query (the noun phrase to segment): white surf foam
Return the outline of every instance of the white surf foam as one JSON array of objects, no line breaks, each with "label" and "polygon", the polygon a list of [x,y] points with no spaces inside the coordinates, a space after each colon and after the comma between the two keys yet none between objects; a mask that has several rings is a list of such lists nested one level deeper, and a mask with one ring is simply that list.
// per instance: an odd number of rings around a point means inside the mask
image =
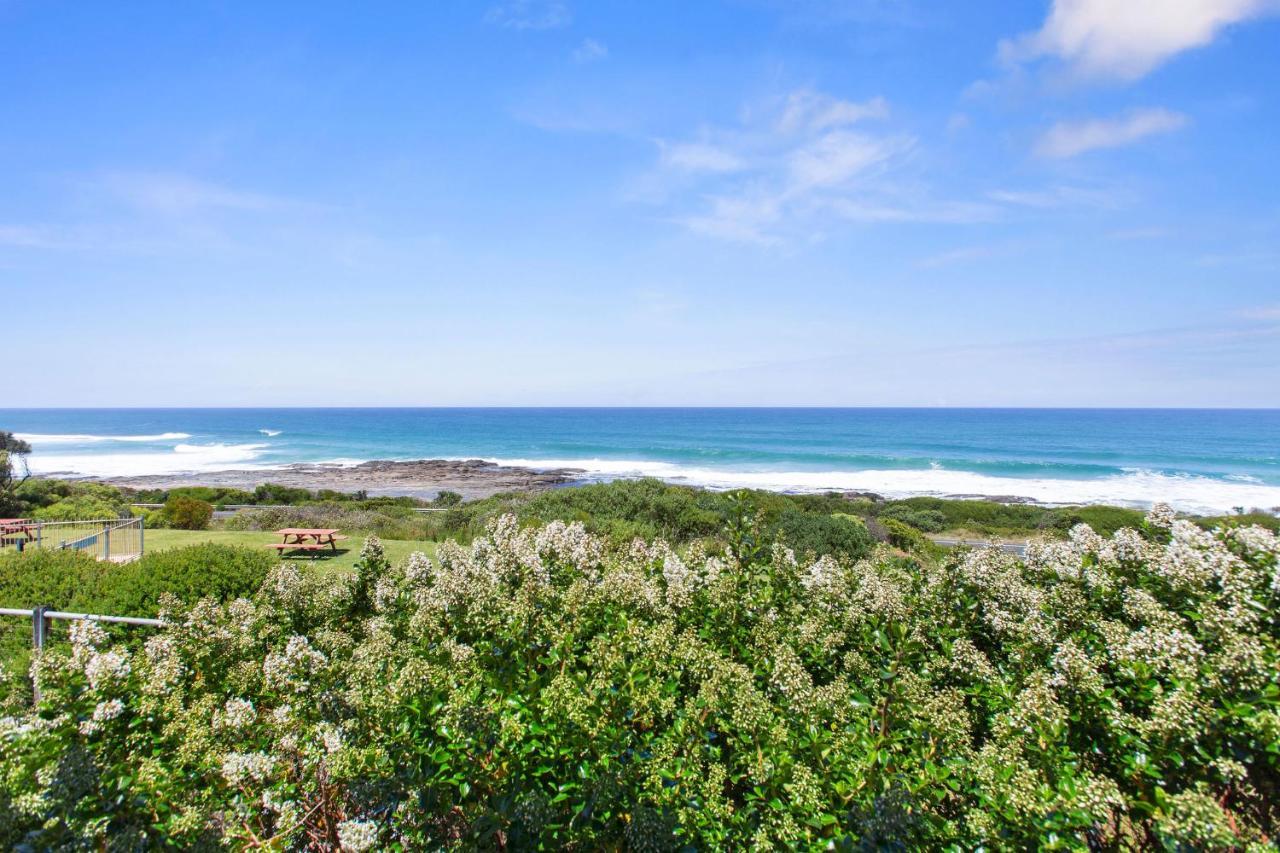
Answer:
[{"label": "white surf foam", "polygon": [[83,476],[140,476],[160,474],[197,473],[225,469],[232,466],[242,469],[255,469],[271,467],[254,462],[268,444],[214,444],[178,444],[169,452],[80,454],[73,453],[53,454],[32,454],[29,461],[33,473],[46,475],[67,474]]},{"label": "white surf foam", "polygon": [[906,470],[790,471],[739,471],[638,460],[493,458],[488,460],[498,464],[534,468],[583,468],[589,480],[647,476],[671,482],[720,489],[745,487],[798,492],[869,490],[889,497],[971,495],[1002,495],[1026,497],[1045,503],[1070,504],[1098,503],[1144,507],[1161,500],[1182,511],[1198,513],[1226,513],[1237,507],[1272,509],[1280,506],[1280,486],[1147,471],[1131,471],[1107,477],[1084,479],[998,477],[984,474],[935,468]]},{"label": "white surf foam", "polygon": [[104,435],[82,434],[52,434],[20,433],[14,434],[19,438],[30,443],[35,446],[50,444],[74,444],[108,442],[134,442],[138,443],[183,440],[191,437],[189,433],[175,432],[168,432],[163,434],[145,435]]},{"label": "white surf foam", "polygon": [[282,430],[268,429],[259,429],[258,432],[269,437],[273,437],[278,436],[282,434]]}]

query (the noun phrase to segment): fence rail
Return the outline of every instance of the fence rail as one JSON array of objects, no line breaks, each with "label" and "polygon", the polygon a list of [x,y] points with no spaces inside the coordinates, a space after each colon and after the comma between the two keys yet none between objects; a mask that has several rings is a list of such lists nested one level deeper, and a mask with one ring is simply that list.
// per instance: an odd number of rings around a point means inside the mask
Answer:
[{"label": "fence rail", "polygon": [[139,558],[143,553],[145,541],[145,526],[142,517],[72,521],[41,521],[33,519],[0,519],[0,551],[11,549],[75,550],[87,553],[96,559],[118,563],[130,562]]},{"label": "fence rail", "polygon": [[[38,653],[42,652],[47,645],[51,623],[56,620],[71,621],[89,621],[147,627],[160,627],[164,624],[163,620],[154,618],[136,617],[57,611],[48,606],[41,605],[31,609],[11,608],[0,608],[0,616],[14,616],[28,618],[32,621],[32,643],[34,650]],[[40,700],[39,681],[33,678],[33,698],[37,704]]]}]

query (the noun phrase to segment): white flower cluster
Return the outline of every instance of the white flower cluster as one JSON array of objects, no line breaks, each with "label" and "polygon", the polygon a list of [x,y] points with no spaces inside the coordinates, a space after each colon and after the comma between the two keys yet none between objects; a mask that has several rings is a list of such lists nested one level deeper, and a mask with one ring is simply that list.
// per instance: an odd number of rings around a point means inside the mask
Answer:
[{"label": "white flower cluster", "polygon": [[294,635],[289,638],[283,651],[268,653],[262,664],[265,681],[269,686],[277,689],[299,691],[305,690],[309,683],[308,679],[328,662],[323,653],[313,648],[306,636]]},{"label": "white flower cluster", "polygon": [[1145,518],[1147,524],[1154,528],[1161,529],[1169,529],[1177,518],[1176,513],[1169,504],[1158,502],[1151,507]]},{"label": "white flower cluster", "polygon": [[839,581],[841,574],[839,563],[831,555],[823,555],[814,561],[801,577],[801,583],[805,589],[815,593],[829,593]]},{"label": "white flower cluster", "polygon": [[90,655],[84,666],[84,674],[93,690],[104,690],[116,684],[128,676],[131,670],[129,655],[123,650],[114,649],[104,652],[96,652]]},{"label": "white flower cluster", "polygon": [[166,632],[153,635],[147,639],[144,646],[144,652],[148,667],[148,679],[143,686],[147,691],[154,694],[164,693],[180,679],[186,670],[173,635]]},{"label": "white flower cluster", "polygon": [[322,722],[317,725],[316,731],[320,741],[322,743],[326,753],[331,754],[338,752],[343,747],[343,738],[340,729],[334,724],[327,722]]},{"label": "white flower cluster", "polygon": [[380,540],[377,536],[370,536],[365,539],[363,544],[359,553],[359,559],[364,562],[384,562],[386,558],[385,554],[385,550]]},{"label": "white flower cluster", "polygon": [[374,848],[378,844],[379,830],[377,824],[371,821],[363,820],[345,820],[338,825],[338,838],[341,849],[353,853],[363,853]]},{"label": "white flower cluster", "polygon": [[246,729],[256,721],[257,715],[253,703],[249,700],[236,697],[228,699],[216,719],[216,726],[227,730],[238,731]]},{"label": "white flower cluster", "polygon": [[251,781],[260,783],[266,779],[273,769],[276,760],[260,751],[253,752],[228,752],[222,759],[221,774],[228,783],[235,786]]},{"label": "white flower cluster", "polygon": [[97,703],[90,719],[81,721],[78,729],[83,736],[89,736],[97,733],[105,722],[118,718],[124,712],[125,706],[119,698]]},{"label": "white flower cluster", "polygon": [[597,571],[604,558],[605,553],[604,544],[599,538],[589,534],[581,521],[568,524],[557,520],[548,523],[538,530],[535,536],[535,548],[545,558],[552,558],[564,563],[569,564],[590,575]]},{"label": "white flower cluster", "polygon": [[410,554],[405,567],[405,581],[412,587],[421,587],[430,582],[434,574],[434,567],[429,557],[421,551],[415,551]]}]

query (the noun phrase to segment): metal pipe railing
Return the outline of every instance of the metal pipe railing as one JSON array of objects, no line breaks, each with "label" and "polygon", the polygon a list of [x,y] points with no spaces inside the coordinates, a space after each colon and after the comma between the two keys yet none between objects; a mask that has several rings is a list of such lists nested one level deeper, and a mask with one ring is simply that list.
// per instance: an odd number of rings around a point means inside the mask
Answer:
[{"label": "metal pipe railing", "polygon": [[[48,641],[50,624],[53,620],[76,621],[88,621],[149,627],[162,627],[165,621],[155,618],[137,617],[57,611],[46,605],[42,605],[31,609],[11,608],[0,608],[0,616],[18,616],[32,619],[32,639],[34,651],[42,653]],[[35,702],[40,702],[39,682],[33,678],[33,694]]]}]

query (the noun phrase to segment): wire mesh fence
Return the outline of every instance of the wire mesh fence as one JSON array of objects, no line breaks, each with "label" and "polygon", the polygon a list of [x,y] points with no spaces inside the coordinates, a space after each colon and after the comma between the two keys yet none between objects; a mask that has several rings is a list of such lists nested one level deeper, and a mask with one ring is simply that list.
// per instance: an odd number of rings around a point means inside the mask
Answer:
[{"label": "wire mesh fence", "polygon": [[0,519],[0,551],[36,549],[53,550],[74,550],[88,554],[98,560],[123,563],[138,559],[142,555],[144,547],[144,525],[141,516],[136,518],[71,521],[42,521],[27,519]]}]

